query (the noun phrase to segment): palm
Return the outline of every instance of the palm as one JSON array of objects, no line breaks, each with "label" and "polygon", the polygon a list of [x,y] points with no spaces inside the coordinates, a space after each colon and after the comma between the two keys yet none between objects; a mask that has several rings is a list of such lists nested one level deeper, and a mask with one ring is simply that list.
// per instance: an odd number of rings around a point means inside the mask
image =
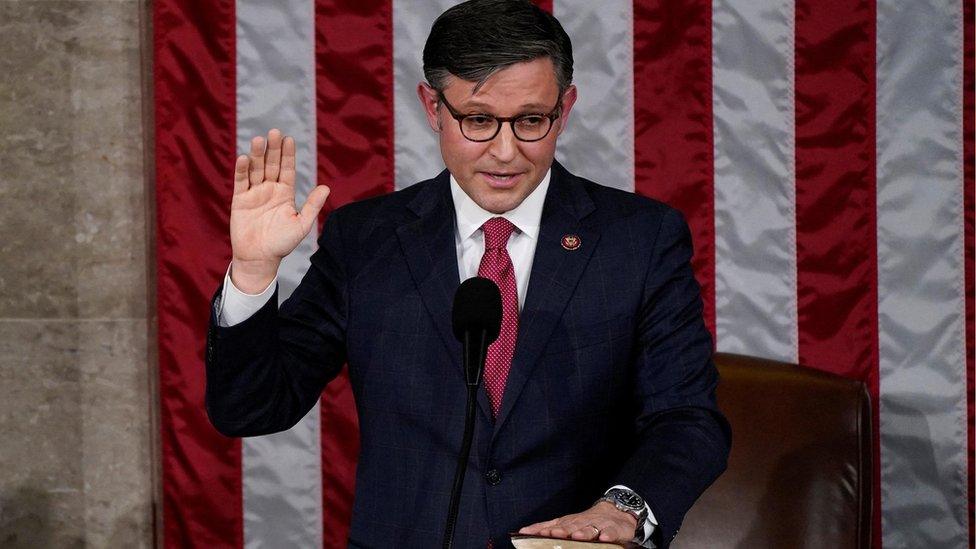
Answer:
[{"label": "palm", "polygon": [[295,249],[306,233],[302,226],[302,221],[295,207],[294,189],[286,183],[268,181],[253,187],[233,198],[231,214],[231,232],[232,246],[239,260],[259,260],[268,258],[283,257]]},{"label": "palm", "polygon": [[250,155],[238,157],[235,169],[234,195],[232,201],[230,225],[231,241],[235,261],[275,263],[295,249],[311,228],[328,194],[328,187],[318,187],[311,193],[301,211],[296,210],[294,185],[295,175],[295,144],[291,138],[282,138],[280,132],[273,130],[268,134],[267,147],[261,138],[252,139]]}]

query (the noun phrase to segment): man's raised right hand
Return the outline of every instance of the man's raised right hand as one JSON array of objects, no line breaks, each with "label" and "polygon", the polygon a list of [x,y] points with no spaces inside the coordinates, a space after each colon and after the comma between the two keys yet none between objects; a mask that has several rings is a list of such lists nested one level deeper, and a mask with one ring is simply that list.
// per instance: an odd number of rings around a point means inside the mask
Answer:
[{"label": "man's raised right hand", "polygon": [[294,140],[290,137],[283,138],[280,131],[273,129],[268,134],[267,141],[261,137],[252,138],[250,154],[238,156],[235,163],[234,188],[230,219],[230,230],[232,253],[231,279],[236,287],[246,293],[256,294],[264,290],[274,278],[282,258],[294,250],[311,229],[330,192],[328,186],[320,185],[310,192],[300,212],[296,210],[294,186],[296,170],[296,149]]}]

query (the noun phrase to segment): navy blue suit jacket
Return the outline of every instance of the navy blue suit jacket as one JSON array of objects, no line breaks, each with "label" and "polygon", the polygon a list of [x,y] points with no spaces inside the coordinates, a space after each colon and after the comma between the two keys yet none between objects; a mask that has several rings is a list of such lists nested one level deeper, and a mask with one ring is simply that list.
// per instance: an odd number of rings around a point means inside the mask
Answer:
[{"label": "navy blue suit jacket", "polygon": [[[691,504],[724,469],[731,440],[728,425],[715,404],[717,373],[711,360],[712,342],[703,322],[701,297],[689,263],[692,252],[690,233],[679,213],[661,203],[578,178],[554,162],[514,356],[500,412],[494,421],[483,389],[455,538],[457,548],[483,547],[490,536],[498,547],[510,546],[506,534],[527,524],[585,510],[610,486],[623,483],[646,498],[658,521],[658,546],[669,544]],[[290,428],[314,405],[324,387],[347,362],[360,423],[361,443],[349,544],[353,547],[432,547],[440,544],[463,427],[466,394],[459,345],[451,330],[451,305],[459,280],[455,241],[455,216],[447,172],[407,189],[342,207],[329,216],[305,279],[279,310],[276,298],[243,323],[227,328],[216,325],[219,289],[212,310],[207,353],[207,410],[214,425],[227,436],[261,435]],[[580,236],[581,247],[565,250],[560,241],[566,234]]]}]

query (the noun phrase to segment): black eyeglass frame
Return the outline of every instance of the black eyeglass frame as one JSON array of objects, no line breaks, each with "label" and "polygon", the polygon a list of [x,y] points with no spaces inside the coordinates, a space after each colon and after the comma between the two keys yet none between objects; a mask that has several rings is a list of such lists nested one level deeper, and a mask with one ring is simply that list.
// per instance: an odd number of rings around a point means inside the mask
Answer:
[{"label": "black eyeglass frame", "polygon": [[[545,139],[551,131],[555,121],[561,116],[561,103],[562,95],[561,93],[556,105],[548,114],[534,113],[518,115],[513,117],[498,117],[493,115],[481,113],[477,114],[461,114],[448,102],[442,92],[438,91],[438,95],[441,101],[447,108],[451,116],[458,122],[460,131],[465,138],[473,142],[487,142],[493,140],[498,134],[504,122],[508,122],[516,139],[523,142],[536,142]],[[485,117],[490,118],[496,121],[496,128],[494,133],[490,137],[483,139],[472,139],[464,133],[462,121],[469,117]],[[519,136],[515,128],[515,122],[522,118],[541,116],[549,120],[549,126],[545,134],[538,138],[534,139],[524,139]]]}]

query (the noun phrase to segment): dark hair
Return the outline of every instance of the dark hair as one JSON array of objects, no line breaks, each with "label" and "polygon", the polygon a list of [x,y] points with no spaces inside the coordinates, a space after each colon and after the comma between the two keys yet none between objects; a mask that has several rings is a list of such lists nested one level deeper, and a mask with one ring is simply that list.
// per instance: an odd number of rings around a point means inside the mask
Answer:
[{"label": "dark hair", "polygon": [[446,10],[434,22],[423,51],[423,66],[425,78],[434,89],[441,91],[449,74],[466,81],[477,82],[476,90],[494,73],[516,63],[549,57],[552,61],[559,90],[563,92],[572,83],[573,65],[572,46],[569,37],[555,17],[526,0],[469,0]]}]

